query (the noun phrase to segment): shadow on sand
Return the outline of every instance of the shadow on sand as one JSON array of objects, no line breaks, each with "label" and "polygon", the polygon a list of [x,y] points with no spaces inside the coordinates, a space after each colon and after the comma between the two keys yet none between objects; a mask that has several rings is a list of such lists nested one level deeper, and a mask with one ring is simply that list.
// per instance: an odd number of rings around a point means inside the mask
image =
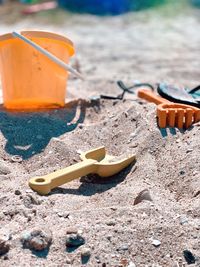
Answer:
[{"label": "shadow on sand", "polygon": [[186,129],[170,128],[171,127],[163,128],[159,128],[160,133],[164,138],[170,135],[174,136],[177,135],[178,131],[179,132],[182,134],[186,132],[186,131],[190,131],[194,128],[193,124],[190,128]]},{"label": "shadow on sand", "polygon": [[20,155],[23,159],[27,159],[38,153],[42,152],[48,144],[52,137],[57,137],[65,133],[73,131],[77,127],[79,123],[83,123],[85,118],[86,110],[88,103],[82,100],[79,100],[68,103],[64,108],[59,109],[23,112],[10,111],[0,108],[0,129],[7,141],[5,147],[6,152],[12,155]]}]

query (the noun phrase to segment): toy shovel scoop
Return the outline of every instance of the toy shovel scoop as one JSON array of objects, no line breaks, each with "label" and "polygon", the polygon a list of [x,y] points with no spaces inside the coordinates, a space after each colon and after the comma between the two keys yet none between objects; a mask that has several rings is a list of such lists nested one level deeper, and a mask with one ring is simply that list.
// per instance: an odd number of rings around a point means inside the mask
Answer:
[{"label": "toy shovel scoop", "polygon": [[94,149],[81,154],[80,156],[82,160],[82,162],[76,164],[60,170],[54,172],[41,177],[37,177],[29,179],[29,185],[33,190],[42,195],[46,195],[54,188],[60,186],[64,184],[80,177],[88,174],[93,173],[97,174],[102,177],[108,177],[118,173],[132,163],[135,159],[135,155],[128,157],[123,158],[123,159],[106,154],[105,147],[101,147]]}]

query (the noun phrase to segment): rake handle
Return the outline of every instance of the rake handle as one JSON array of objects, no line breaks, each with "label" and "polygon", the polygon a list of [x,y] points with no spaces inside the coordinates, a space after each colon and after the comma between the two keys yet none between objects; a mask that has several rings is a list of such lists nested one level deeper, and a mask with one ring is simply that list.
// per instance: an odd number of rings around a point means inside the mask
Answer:
[{"label": "rake handle", "polygon": [[138,97],[139,97],[146,100],[146,101],[154,103],[157,105],[162,104],[169,103],[169,101],[157,95],[151,91],[146,89],[142,89],[138,90]]}]

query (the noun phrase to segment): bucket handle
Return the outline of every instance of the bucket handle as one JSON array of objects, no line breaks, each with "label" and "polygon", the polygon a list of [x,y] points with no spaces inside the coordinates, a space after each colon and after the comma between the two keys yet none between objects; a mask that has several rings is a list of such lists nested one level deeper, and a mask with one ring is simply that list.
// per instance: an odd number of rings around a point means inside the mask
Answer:
[{"label": "bucket handle", "polygon": [[73,68],[61,60],[51,53],[34,42],[22,35],[14,31],[12,34],[13,36],[18,38],[22,40],[46,56],[51,60],[53,61],[60,66],[66,70],[72,73],[77,77],[83,80],[84,80],[83,76],[77,71]]}]

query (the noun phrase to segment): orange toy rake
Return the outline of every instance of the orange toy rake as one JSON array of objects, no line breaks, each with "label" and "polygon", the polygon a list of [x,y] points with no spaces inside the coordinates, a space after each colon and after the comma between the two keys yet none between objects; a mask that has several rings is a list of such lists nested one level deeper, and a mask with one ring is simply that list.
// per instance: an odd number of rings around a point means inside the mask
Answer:
[{"label": "orange toy rake", "polygon": [[161,128],[172,127],[176,127],[180,129],[184,128],[187,129],[194,123],[200,121],[200,109],[197,108],[189,105],[173,103],[157,95],[151,91],[146,89],[140,89],[138,92],[138,97],[139,97],[148,101],[148,102],[152,102],[158,105],[157,108],[158,126]]}]

